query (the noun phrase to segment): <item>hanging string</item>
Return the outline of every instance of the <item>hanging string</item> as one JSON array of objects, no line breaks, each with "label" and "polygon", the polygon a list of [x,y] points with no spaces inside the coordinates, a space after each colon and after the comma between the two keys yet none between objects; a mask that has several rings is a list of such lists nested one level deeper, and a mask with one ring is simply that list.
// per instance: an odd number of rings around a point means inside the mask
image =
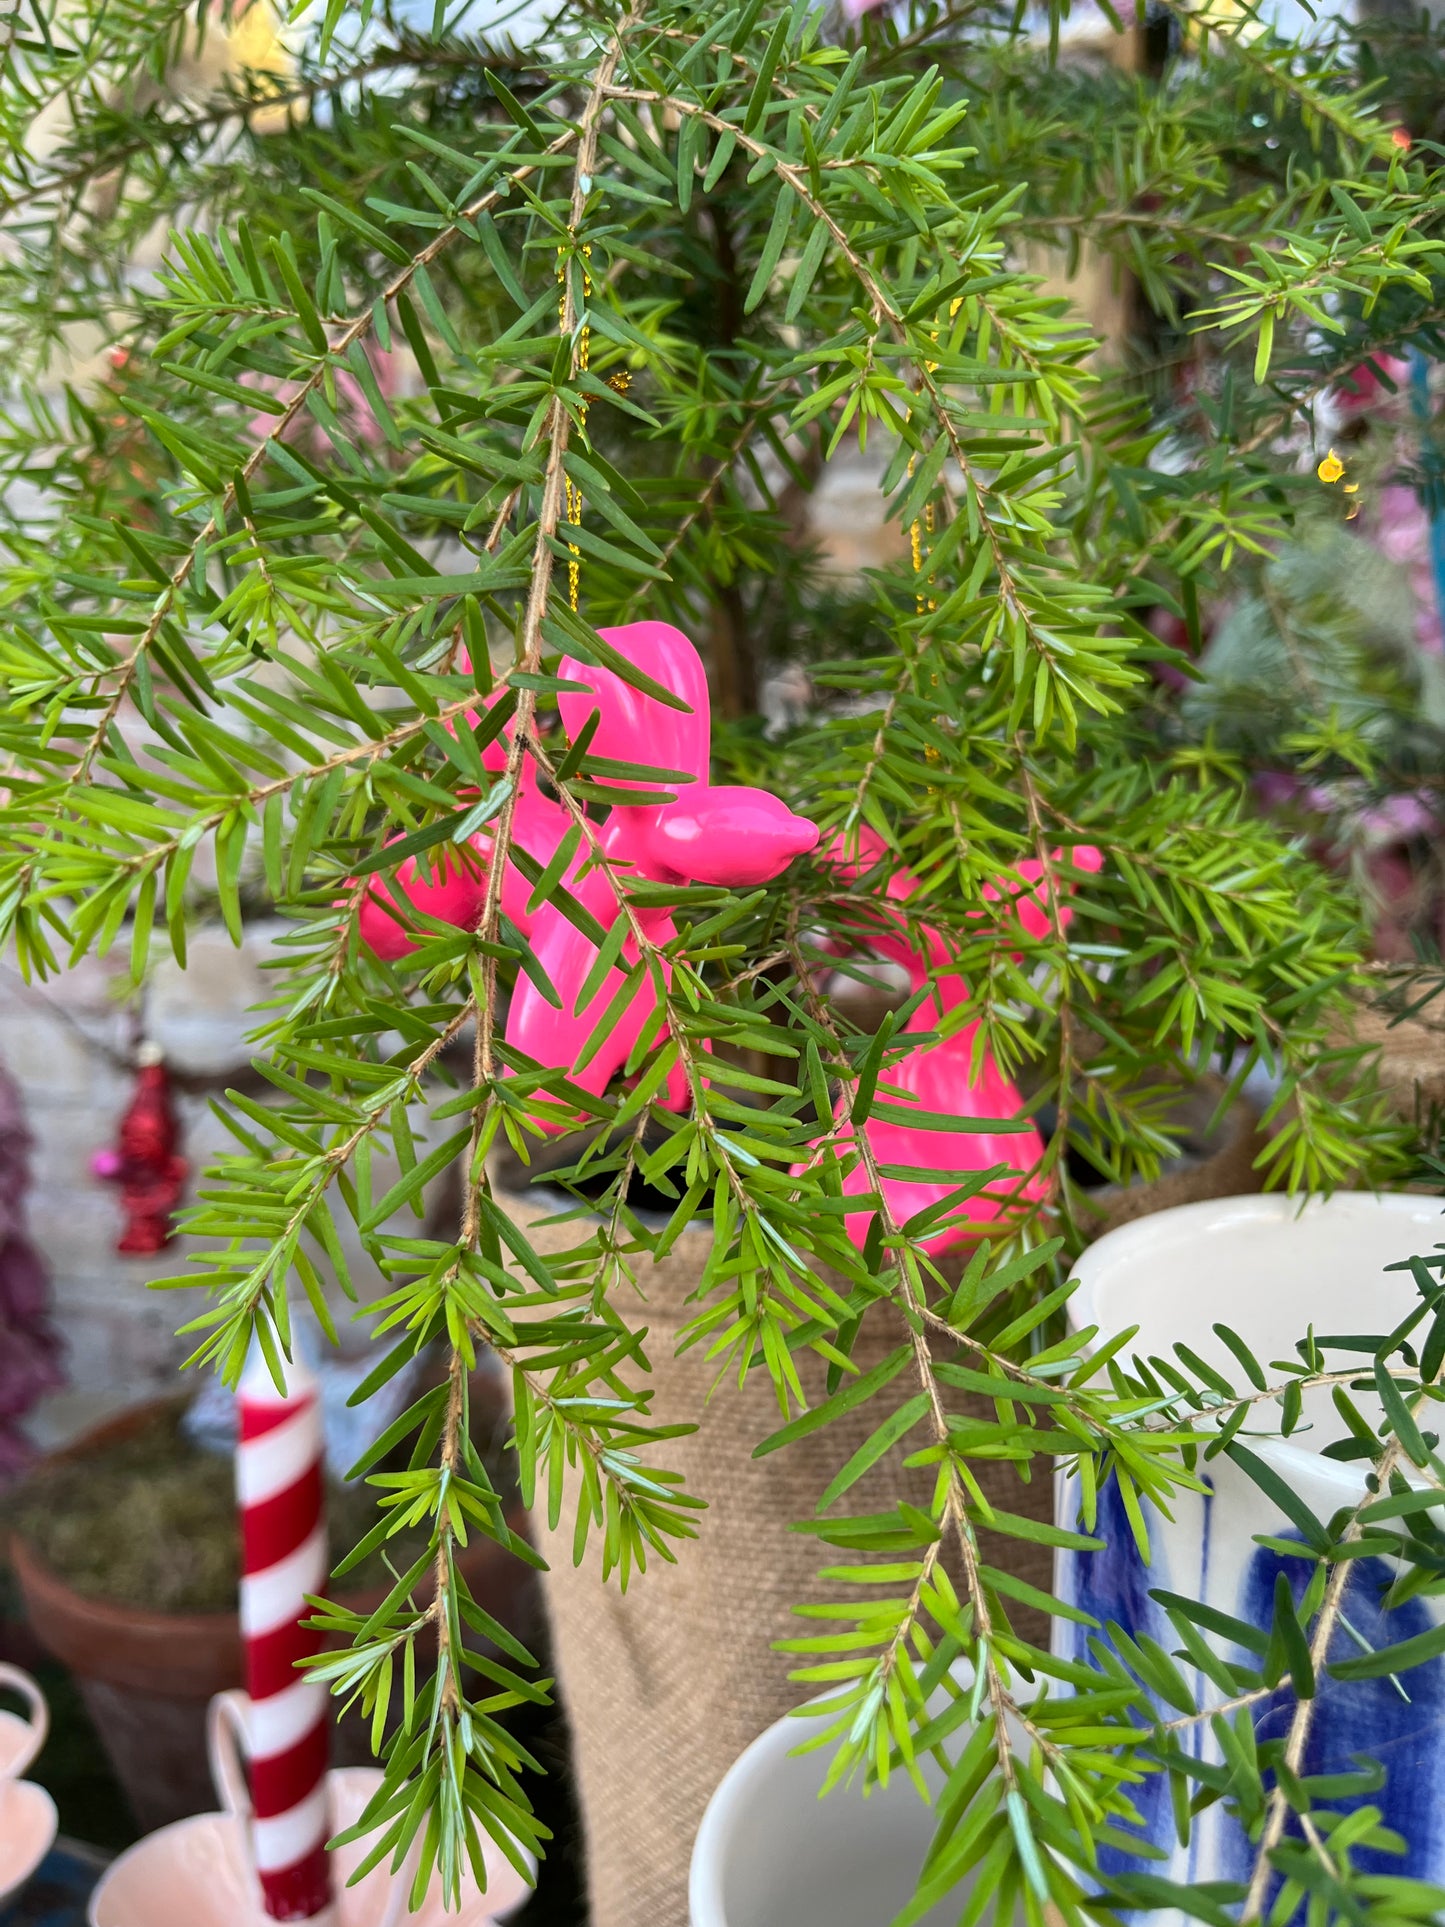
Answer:
[{"label": "hanging string", "polygon": [[[590,269],[591,245],[583,244],[583,316],[577,339],[574,358],[574,374],[587,374],[590,360],[590,325],[587,318],[587,306],[593,293]],[[581,488],[564,473],[565,511],[569,527],[579,527],[582,516],[583,500]],[[577,544],[569,541],[568,588],[570,609],[575,613],[579,604],[580,550]],[[559,320],[565,338],[567,318],[567,249],[558,247],[558,280],[562,290],[559,300]],[[579,405],[581,424],[585,429],[588,404],[584,394]]]}]

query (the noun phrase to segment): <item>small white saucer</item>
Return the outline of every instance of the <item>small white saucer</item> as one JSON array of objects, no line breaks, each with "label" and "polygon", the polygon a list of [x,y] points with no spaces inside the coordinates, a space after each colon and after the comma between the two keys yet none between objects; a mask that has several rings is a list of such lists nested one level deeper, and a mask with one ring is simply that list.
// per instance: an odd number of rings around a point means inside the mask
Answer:
[{"label": "small white saucer", "polygon": [[15,1895],[40,1865],[56,1836],[58,1825],[57,1809],[49,1793],[38,1785],[25,1781],[0,1782],[0,1906]]}]

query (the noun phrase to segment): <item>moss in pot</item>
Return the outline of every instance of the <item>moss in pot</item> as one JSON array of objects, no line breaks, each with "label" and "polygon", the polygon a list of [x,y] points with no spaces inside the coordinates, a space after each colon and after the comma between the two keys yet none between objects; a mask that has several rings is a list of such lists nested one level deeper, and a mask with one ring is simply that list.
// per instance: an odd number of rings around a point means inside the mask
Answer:
[{"label": "moss in pot", "polygon": [[[239,1574],[239,1545],[232,1459],[192,1442],[183,1428],[183,1402],[157,1402],[134,1432],[108,1445],[102,1457],[55,1457],[44,1462],[0,1505],[0,1519],[60,1577],[85,1597],[164,1614],[228,1613],[235,1608]],[[374,1489],[328,1476],[326,1498],[329,1549],[334,1566],[373,1528],[379,1517]],[[346,1575],[345,1591],[364,1594],[385,1587],[426,1548],[427,1534],[394,1537]],[[505,1479],[506,1461],[498,1457],[495,1477]]]},{"label": "moss in pot", "polygon": [[[37,1640],[71,1670],[141,1830],[148,1831],[213,1804],[204,1743],[204,1709],[211,1693],[243,1682],[238,1616],[239,1545],[232,1459],[187,1436],[184,1397],[153,1401],[109,1421],[44,1461],[0,1504],[0,1525]],[[475,1539],[464,1560],[475,1594],[503,1624],[525,1628],[531,1609],[525,1570],[486,1540]],[[332,1563],[338,1563],[378,1521],[375,1488],[328,1478],[327,1513]],[[347,1574],[335,1596],[366,1607],[381,1598],[426,1542],[402,1533]],[[514,1491],[498,1449],[506,1421],[497,1397],[483,1386],[473,1401],[474,1436],[504,1495]],[[343,1721],[334,1748],[343,1763],[369,1758],[366,1733]]]}]

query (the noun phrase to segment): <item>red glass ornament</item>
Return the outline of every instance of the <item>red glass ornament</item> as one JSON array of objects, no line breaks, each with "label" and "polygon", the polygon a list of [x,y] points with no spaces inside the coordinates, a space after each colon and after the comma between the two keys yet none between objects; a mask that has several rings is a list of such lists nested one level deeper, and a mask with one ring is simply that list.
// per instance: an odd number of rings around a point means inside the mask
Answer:
[{"label": "red glass ornament", "polygon": [[116,1150],[99,1153],[92,1165],[99,1177],[120,1184],[125,1223],[116,1250],[123,1254],[154,1254],[164,1249],[174,1235],[172,1216],[183,1189],[188,1170],[187,1161],[178,1154],[179,1127],[173,1106],[169,1076],[157,1046],[143,1044],[137,1055],[138,1073],[135,1094],[120,1123]]}]

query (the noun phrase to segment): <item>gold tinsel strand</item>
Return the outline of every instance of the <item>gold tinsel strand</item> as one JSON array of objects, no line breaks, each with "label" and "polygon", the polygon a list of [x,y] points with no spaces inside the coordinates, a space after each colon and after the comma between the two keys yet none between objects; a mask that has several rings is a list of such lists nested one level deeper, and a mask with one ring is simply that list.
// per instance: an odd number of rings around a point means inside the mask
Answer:
[{"label": "gold tinsel strand", "polygon": [[[923,558],[920,520],[915,516],[910,527],[910,543],[912,566],[915,577],[921,574]],[[920,586],[915,595],[916,611],[921,616],[925,611],[925,599]],[[909,457],[907,472],[910,477],[914,474],[916,459],[913,455]]]},{"label": "gold tinsel strand", "polygon": [[[564,473],[565,509],[568,524],[574,528],[580,525],[583,505],[582,490]],[[570,609],[576,613],[579,604],[580,550],[576,543],[569,541],[568,588]],[[578,334],[574,365],[575,374],[586,374],[590,361],[590,327],[586,319],[584,307],[584,318]],[[558,278],[562,291],[559,301],[559,321],[565,336],[567,315],[566,272],[566,249],[558,247]],[[583,246],[583,284],[584,304],[591,301],[592,285],[589,264],[592,250],[589,243]],[[584,395],[580,405],[581,420],[585,427],[587,403]]]},{"label": "gold tinsel strand", "polygon": [[[935,526],[934,508],[931,501],[925,504],[922,520],[915,518],[910,527],[910,542],[912,565],[915,576],[921,575],[924,560],[930,545],[924,542],[924,531],[931,539]],[[926,596],[920,583],[915,597],[917,614],[921,615],[936,609],[936,601],[930,596]],[[910,458],[908,473],[914,473],[914,458]]]}]

